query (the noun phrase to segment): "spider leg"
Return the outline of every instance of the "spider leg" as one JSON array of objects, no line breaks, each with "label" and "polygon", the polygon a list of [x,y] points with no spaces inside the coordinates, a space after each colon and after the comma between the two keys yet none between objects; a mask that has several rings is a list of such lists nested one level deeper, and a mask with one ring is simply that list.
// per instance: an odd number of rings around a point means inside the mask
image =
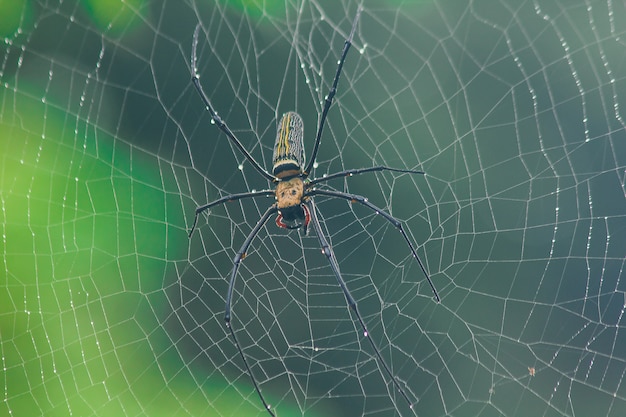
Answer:
[{"label": "spider leg", "polygon": [[260,174],[270,181],[274,181],[277,179],[264,169],[252,156],[244,147],[235,135],[217,113],[213,108],[208,97],[202,88],[197,70],[197,47],[200,28],[200,24],[198,24],[195,29],[193,37],[192,54],[191,59],[192,81],[196,89],[210,114],[211,118],[215,123],[228,137],[242,153],[245,157]]},{"label": "spider leg", "polygon": [[312,199],[308,199],[305,203],[309,209],[311,218],[311,222],[322,248],[322,252],[327,258],[338,283],[344,294],[349,307],[355,314],[360,324],[365,336],[369,341],[377,357],[388,375],[391,379],[395,387],[406,401],[411,409],[412,403],[387,364],[383,358],[378,348],[373,340],[370,336],[364,321],[358,310],[356,301],[351,294],[340,272],[338,264],[333,251],[325,236],[324,235],[316,213],[315,206]]},{"label": "spider leg", "polygon": [[270,406],[266,401],[253,375],[231,324],[231,315],[232,311],[231,306],[235,280],[240,264],[245,257],[248,248],[261,229],[272,215],[278,211],[276,204],[272,204],[265,212],[252,230],[235,256],[233,261],[233,265],[227,294],[224,319],[246,368],[246,370],[251,379],[255,389],[265,408],[272,417],[276,415],[271,411]]},{"label": "spider leg", "polygon": [[199,215],[203,212],[214,206],[222,204],[228,202],[236,201],[241,199],[262,196],[266,196],[273,195],[276,193],[272,190],[260,190],[262,191],[257,191],[234,194],[228,195],[219,199],[204,205],[200,206],[196,208],[194,221],[191,229],[189,232],[188,236],[191,237],[197,225]]},{"label": "spider leg", "polygon": [[325,102],[317,131],[314,147],[309,161],[303,173],[305,177],[309,175],[315,161],[318,150],[325,121],[329,110],[336,92],[338,83],[346,57],[349,49],[352,43],[352,41],[361,12],[361,6],[359,6],[355,19],[354,19],[351,31],[348,37],[345,41],[343,50],[340,58],[338,62],[338,66],[336,72],[331,88],[325,99]]},{"label": "spider leg", "polygon": [[413,256],[417,261],[427,280],[434,294],[436,301],[440,303],[440,298],[436,289],[425,267],[418,256],[415,248],[409,239],[400,221],[368,201],[365,197],[359,195],[335,191],[327,190],[313,189],[306,193],[306,196],[322,195],[334,197],[342,198],[351,202],[357,202],[367,207],[381,215],[398,229],[407,243]]},{"label": "spider leg", "polygon": [[410,170],[394,168],[385,166],[376,166],[374,167],[363,168],[355,169],[350,169],[335,173],[319,178],[309,181],[309,186],[310,186],[333,179],[341,177],[351,176],[369,172],[388,171],[404,173],[417,174],[424,174],[423,171]]}]

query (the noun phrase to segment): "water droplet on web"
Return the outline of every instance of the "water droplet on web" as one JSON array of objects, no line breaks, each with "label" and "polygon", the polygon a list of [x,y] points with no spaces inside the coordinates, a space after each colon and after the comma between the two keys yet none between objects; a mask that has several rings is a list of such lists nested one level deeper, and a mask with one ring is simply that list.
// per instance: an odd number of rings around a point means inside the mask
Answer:
[{"label": "water droplet on web", "polygon": [[243,170],[243,166],[244,165],[240,164],[239,163],[238,168],[241,172]]},{"label": "water droplet on web", "polygon": [[313,163],[313,168],[318,168],[319,165],[317,161]]}]

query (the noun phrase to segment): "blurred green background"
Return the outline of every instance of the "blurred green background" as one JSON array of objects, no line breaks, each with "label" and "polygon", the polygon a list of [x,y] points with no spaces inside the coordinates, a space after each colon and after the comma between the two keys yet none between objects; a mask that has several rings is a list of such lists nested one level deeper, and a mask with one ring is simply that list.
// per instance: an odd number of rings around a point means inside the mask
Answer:
[{"label": "blurred green background", "polygon": [[[191,37],[196,23],[201,22],[198,72],[216,109],[259,162],[268,167],[279,116],[292,108],[304,116],[307,149],[310,153],[319,112],[358,6],[355,2],[154,1],[142,0],[0,1],[0,215],[2,266],[0,270],[0,416],[266,416],[223,323],[224,301],[232,258],[271,198],[226,205],[201,218],[194,237],[187,237],[196,206],[226,194],[269,187],[212,124],[190,82]],[[443,299],[438,305],[397,231],[374,213],[346,202],[319,199],[318,204],[344,276],[377,344],[415,404],[416,415],[493,416],[621,415],[626,406],[626,356],[624,260],[626,256],[626,140],[622,115],[626,68],[623,59],[624,5],[611,2],[407,1],[366,1],[323,138],[315,175],[379,164],[427,171],[425,176],[379,174],[330,183],[331,188],[367,195],[370,201],[403,220]],[[315,237],[286,232],[269,223],[252,245],[237,282],[234,325],[257,380],[279,415],[414,415],[391,385],[349,314]]]}]

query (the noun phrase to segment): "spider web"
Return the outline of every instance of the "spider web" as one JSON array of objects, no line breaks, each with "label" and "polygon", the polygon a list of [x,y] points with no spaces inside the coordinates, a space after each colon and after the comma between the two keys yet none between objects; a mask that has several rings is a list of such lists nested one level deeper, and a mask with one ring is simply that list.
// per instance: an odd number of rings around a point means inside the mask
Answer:
[{"label": "spider web", "polygon": [[[364,195],[403,222],[442,298],[438,305],[397,229],[363,206],[321,197],[315,200],[344,277],[385,360],[415,406],[410,410],[389,379],[351,314],[315,236],[281,230],[270,221],[253,242],[235,284],[233,324],[255,378],[278,416],[360,415],[365,416],[619,416],[626,407],[626,352],[624,260],[626,256],[626,138],[624,122],[626,9],[622,1],[448,1],[394,2],[365,2],[324,133],[313,176],[375,165],[424,170],[426,175],[369,174],[327,183],[327,188]],[[203,85],[218,112],[262,166],[269,167],[278,118],[290,109],[304,117],[306,152],[312,149],[315,126],[358,6],[354,1],[255,2],[127,1],[37,1],[0,2],[0,216],[2,261],[0,291],[0,414],[15,416],[51,415],[106,416],[267,416],[222,319],[233,256],[272,199],[245,200],[214,208],[188,240],[196,206],[230,194],[270,187],[212,123],[191,83],[189,57],[194,26],[201,22],[198,69]]]}]

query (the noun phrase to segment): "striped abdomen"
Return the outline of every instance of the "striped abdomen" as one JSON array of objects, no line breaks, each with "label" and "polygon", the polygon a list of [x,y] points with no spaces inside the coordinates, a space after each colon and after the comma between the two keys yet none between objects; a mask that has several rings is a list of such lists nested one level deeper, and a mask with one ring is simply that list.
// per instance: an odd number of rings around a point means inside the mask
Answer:
[{"label": "striped abdomen", "polygon": [[280,179],[287,178],[301,174],[305,160],[303,141],[303,122],[301,116],[294,112],[288,112],[283,115],[281,119],[274,147],[273,160],[273,175]]}]

